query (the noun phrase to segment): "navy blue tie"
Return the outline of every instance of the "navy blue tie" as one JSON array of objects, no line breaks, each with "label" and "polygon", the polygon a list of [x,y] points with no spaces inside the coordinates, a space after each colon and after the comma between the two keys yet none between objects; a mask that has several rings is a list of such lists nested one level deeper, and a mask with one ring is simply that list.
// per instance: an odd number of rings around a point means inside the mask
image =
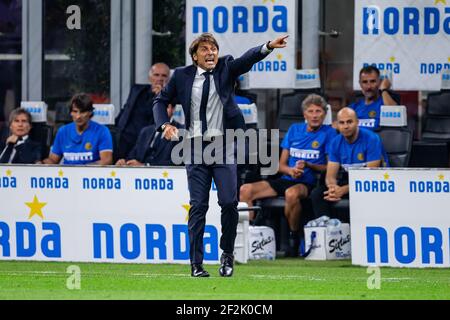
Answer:
[{"label": "navy blue tie", "polygon": [[161,134],[160,132],[156,132],[151,140],[151,142],[148,146],[144,154],[144,161],[151,164],[161,141]]},{"label": "navy blue tie", "polygon": [[203,84],[202,95],[200,107],[200,118],[202,125],[202,134],[206,133],[207,128],[207,124],[206,111],[208,100],[210,88],[210,76],[213,72],[205,72],[201,75],[205,76],[205,80]]},{"label": "navy blue tie", "polygon": [[151,141],[149,148],[153,149],[154,147],[156,150],[156,146],[160,143],[159,142],[161,139],[160,132],[156,132],[152,140]]}]

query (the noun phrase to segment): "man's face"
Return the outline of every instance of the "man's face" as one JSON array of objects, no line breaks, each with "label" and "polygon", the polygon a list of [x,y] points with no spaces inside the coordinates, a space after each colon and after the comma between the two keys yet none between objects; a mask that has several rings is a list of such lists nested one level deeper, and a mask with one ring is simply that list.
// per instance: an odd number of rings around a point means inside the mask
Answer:
[{"label": "man's face", "polygon": [[348,113],[346,112],[338,115],[338,129],[341,134],[346,138],[349,139],[353,137],[356,133],[358,128],[358,121],[354,113]]},{"label": "man's face", "polygon": [[166,67],[163,65],[159,65],[157,64],[153,66],[149,75],[149,81],[152,87],[160,87],[159,91],[160,90],[165,86],[169,78],[170,72],[170,70]]},{"label": "man's face", "polygon": [[79,108],[75,106],[72,106],[72,108],[71,115],[73,120],[78,128],[84,128],[87,124],[89,122],[92,112],[89,111],[81,112]]},{"label": "man's face", "polygon": [[308,106],[304,112],[304,116],[307,122],[309,127],[313,130],[317,129],[322,125],[325,118],[326,114],[322,107],[317,105],[312,104]]},{"label": "man's face", "polygon": [[363,94],[367,100],[373,100],[377,97],[379,93],[379,89],[381,82],[380,78],[379,77],[376,72],[373,72],[369,73],[363,73],[361,74],[359,83]]},{"label": "man's face", "polygon": [[24,114],[19,114],[19,115],[15,117],[10,126],[10,130],[12,134],[18,136],[18,137],[22,137],[28,135],[31,129],[31,125],[28,120],[27,116]]},{"label": "man's face", "polygon": [[200,42],[197,51],[193,54],[193,58],[196,62],[198,66],[205,70],[209,71],[214,69],[218,62],[218,48],[214,44],[207,42]]}]

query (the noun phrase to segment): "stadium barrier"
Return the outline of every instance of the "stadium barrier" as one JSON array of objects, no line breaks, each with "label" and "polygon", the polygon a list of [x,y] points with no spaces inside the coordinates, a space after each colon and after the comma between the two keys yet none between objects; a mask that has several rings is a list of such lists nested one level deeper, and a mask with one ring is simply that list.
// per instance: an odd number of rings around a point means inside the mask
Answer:
[{"label": "stadium barrier", "polygon": [[[187,222],[189,207],[189,198],[185,168],[140,168],[53,166],[14,166],[2,165],[0,169],[0,197],[2,203],[0,217],[0,260],[63,261],[86,262],[141,263],[189,263],[189,246]],[[220,208],[217,203],[217,191],[213,183],[211,192],[205,231],[205,263],[219,263],[220,253]],[[240,224],[248,222],[248,213],[241,213]],[[244,257],[245,263],[247,255],[238,252],[238,257]]]},{"label": "stadium barrier", "polygon": [[350,169],[349,173],[350,185],[350,212],[352,263],[356,265],[371,266],[414,267],[450,267],[450,216],[447,211],[450,206],[450,169],[384,169]]}]

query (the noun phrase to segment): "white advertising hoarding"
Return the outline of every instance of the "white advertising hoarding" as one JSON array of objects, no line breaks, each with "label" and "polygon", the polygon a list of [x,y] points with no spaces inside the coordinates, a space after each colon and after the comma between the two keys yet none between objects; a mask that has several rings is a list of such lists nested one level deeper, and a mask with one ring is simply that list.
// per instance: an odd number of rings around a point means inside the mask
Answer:
[{"label": "white advertising hoarding", "polygon": [[350,183],[350,212],[352,263],[356,265],[373,266],[414,267],[450,267],[450,216],[449,212],[450,204],[450,170],[424,169],[419,170],[409,169],[386,170],[380,169],[351,169],[349,173]]},{"label": "white advertising hoarding", "polygon": [[358,84],[359,72],[364,65],[375,65],[382,71],[387,70],[392,76],[393,88],[397,90],[441,90],[442,72],[450,69],[450,0],[394,0],[390,1],[368,0],[357,0],[355,4],[355,39],[354,62],[354,90],[360,89]]},{"label": "white advertising hoarding", "polygon": [[[189,245],[187,223],[189,204],[186,173],[185,168],[124,168],[102,167],[14,166],[0,166],[0,260],[72,261],[77,262],[163,263],[189,263]],[[217,203],[217,193],[214,183],[210,195],[210,201],[205,230],[205,263],[218,263],[220,255],[219,242],[221,233],[220,222],[220,208]]]},{"label": "white advertising hoarding", "polygon": [[217,40],[220,48],[219,52],[221,56],[226,55],[231,55],[235,58],[239,57],[249,49],[263,44],[282,35],[289,35],[287,48],[277,49],[262,61],[254,65],[249,74],[249,88],[294,88],[296,73],[295,46],[297,33],[297,1],[293,0],[262,1],[240,0],[219,0],[215,1],[203,0],[186,0],[186,65],[192,64],[192,60],[188,52],[190,43],[202,33],[207,32],[212,33]]}]

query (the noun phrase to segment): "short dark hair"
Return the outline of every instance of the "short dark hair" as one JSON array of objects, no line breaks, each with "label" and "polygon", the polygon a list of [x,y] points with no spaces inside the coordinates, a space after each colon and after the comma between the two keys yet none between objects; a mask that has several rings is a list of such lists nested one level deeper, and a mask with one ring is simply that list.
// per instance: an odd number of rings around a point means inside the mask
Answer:
[{"label": "short dark hair", "polygon": [[359,76],[360,78],[363,73],[365,74],[376,73],[379,78],[380,74],[380,70],[375,66],[373,65],[369,65],[364,67],[360,70]]},{"label": "short dark hair", "polygon": [[194,64],[196,65],[196,63],[193,58],[193,56],[197,51],[200,43],[205,42],[212,44],[217,47],[218,51],[219,50],[219,46],[217,41],[211,33],[203,33],[195,39],[191,44],[189,48],[189,53],[192,59]]},{"label": "short dark hair", "polygon": [[28,121],[31,126],[32,122],[32,117],[31,115],[26,109],[22,108],[19,108],[12,110],[9,116],[9,125],[13,124],[12,123],[16,118],[18,116],[22,114],[24,114],[27,118]]},{"label": "short dark hair", "polygon": [[70,112],[72,112],[74,106],[80,110],[80,112],[93,112],[94,110],[93,104],[92,100],[90,96],[84,93],[80,93],[73,96],[70,103]]}]

